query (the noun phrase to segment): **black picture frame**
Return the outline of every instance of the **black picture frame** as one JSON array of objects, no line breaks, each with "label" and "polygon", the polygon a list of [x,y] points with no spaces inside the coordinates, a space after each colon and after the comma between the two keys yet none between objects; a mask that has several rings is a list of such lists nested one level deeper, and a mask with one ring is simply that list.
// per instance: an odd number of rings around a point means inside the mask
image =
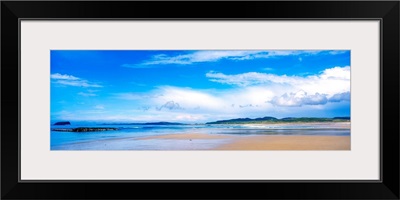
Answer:
[{"label": "black picture frame", "polygon": [[[235,1],[203,2],[176,1],[172,2],[162,1],[150,1],[144,2],[130,1],[1,1],[1,8],[1,112],[1,199],[183,199],[207,199],[211,198],[226,199],[384,199],[399,199],[399,61],[399,1],[261,1],[245,2]],[[381,122],[381,181],[375,181],[202,181],[144,181],[134,182],[130,181],[112,182],[81,181],[39,182],[19,182],[19,137],[20,125],[19,120],[21,108],[20,104],[19,43],[19,27],[20,19],[132,19],[164,19],[162,18],[189,20],[233,19],[237,20],[300,19],[314,20],[327,19],[343,20],[356,19],[379,19],[381,23]]]}]

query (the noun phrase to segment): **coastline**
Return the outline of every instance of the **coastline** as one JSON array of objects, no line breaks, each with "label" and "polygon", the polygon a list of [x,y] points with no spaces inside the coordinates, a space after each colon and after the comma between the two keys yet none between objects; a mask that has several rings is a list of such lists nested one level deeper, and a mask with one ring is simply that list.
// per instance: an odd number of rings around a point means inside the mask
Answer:
[{"label": "coastline", "polygon": [[315,126],[312,128],[319,128],[338,129],[350,129],[351,127],[351,122],[296,122],[284,123],[278,122],[280,123],[261,123],[241,124],[220,124],[223,125],[228,125],[226,126],[233,125],[238,125],[252,127],[263,127],[268,126],[275,127],[275,126],[279,129],[283,126],[289,126],[287,127],[294,126]]},{"label": "coastline", "polygon": [[133,138],[119,138],[100,140],[64,145],[53,148],[53,150],[147,150],[145,151],[160,150],[172,151],[181,150],[183,151],[188,150],[351,150],[351,140],[350,136],[340,136],[330,135],[326,136],[316,135],[240,135],[195,133],[178,133],[162,135]]},{"label": "coastline", "polygon": [[52,146],[51,150],[146,150],[150,151],[155,150],[222,150],[351,150],[351,136],[347,134],[341,134],[339,133],[350,131],[351,122],[304,122],[302,123],[277,123],[269,124],[261,123],[255,124],[251,123],[247,124],[240,124],[243,128],[229,127],[232,125],[221,125],[221,130],[210,127],[205,129],[178,131],[156,135],[143,135],[90,140]]}]

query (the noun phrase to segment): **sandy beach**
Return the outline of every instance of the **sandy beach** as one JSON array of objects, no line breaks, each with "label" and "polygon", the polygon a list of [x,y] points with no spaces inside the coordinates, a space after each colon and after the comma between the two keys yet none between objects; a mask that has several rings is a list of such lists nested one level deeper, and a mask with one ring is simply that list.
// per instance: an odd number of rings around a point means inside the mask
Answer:
[{"label": "sandy beach", "polygon": [[[145,137],[138,140],[167,140],[171,142],[175,140],[191,142],[195,142],[197,140],[224,140],[225,142],[209,150],[351,150],[351,145],[350,136],[322,135],[245,135],[223,134],[190,133],[183,134],[173,134]],[[247,125],[255,128],[262,127],[267,125],[279,127],[290,125],[304,125],[311,126],[315,128],[326,127],[333,129],[350,129],[350,122],[326,123],[287,123],[265,124],[251,124]]]},{"label": "sandy beach", "polygon": [[189,133],[187,134],[173,134],[158,136],[154,136],[142,138],[139,140],[149,140],[156,139],[173,140],[185,140],[189,142],[192,142],[198,139],[229,139],[228,142],[210,150],[350,150],[350,136],[325,136],[295,135],[248,135],[244,136],[226,135],[217,135],[198,133]]},{"label": "sandy beach", "polygon": [[[174,151],[179,150],[351,150],[350,122],[340,122],[338,123],[299,123],[255,124],[246,124],[239,128],[228,128],[231,126],[218,126],[201,128],[185,127],[175,131],[155,135],[151,134],[147,136],[140,135],[126,134],[121,136],[109,137],[119,132],[108,132],[86,133],[88,136],[109,133],[108,138],[95,140],[91,139],[51,147],[54,150],[153,150],[170,150]],[[61,134],[63,135],[67,133],[56,132],[53,134]],[[81,133],[69,133],[72,134],[83,134]]]},{"label": "sandy beach", "polygon": [[254,136],[235,140],[234,142],[222,145],[215,149],[219,150],[350,150],[350,136]]}]

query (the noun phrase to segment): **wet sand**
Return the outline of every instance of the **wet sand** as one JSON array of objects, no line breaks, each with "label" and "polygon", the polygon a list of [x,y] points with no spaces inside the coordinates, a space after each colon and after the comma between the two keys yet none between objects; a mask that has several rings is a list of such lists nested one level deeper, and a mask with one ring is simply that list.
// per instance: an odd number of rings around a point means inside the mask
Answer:
[{"label": "wet sand", "polygon": [[242,136],[215,134],[193,133],[188,133],[186,134],[171,134],[167,135],[146,137],[138,140],[166,139],[167,140],[182,140],[193,141],[199,139],[229,139],[228,142],[210,150],[350,150],[350,136],[326,136],[296,135],[250,135]]},{"label": "wet sand", "polygon": [[181,140],[185,140],[204,139],[222,139],[231,138],[234,136],[218,134],[213,134],[195,133],[186,133],[182,134],[173,134],[154,136],[144,137],[137,140],[142,140],[161,139],[166,139]]}]

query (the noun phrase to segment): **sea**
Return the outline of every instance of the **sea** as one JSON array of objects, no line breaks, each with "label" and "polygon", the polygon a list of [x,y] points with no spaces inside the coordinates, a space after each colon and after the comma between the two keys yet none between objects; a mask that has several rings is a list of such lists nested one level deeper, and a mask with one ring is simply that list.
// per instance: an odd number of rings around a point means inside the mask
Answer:
[{"label": "sea", "polygon": [[[210,134],[226,134],[238,136],[261,135],[315,135],[350,136],[350,129],[340,128],[328,125],[320,124],[276,124],[268,124],[262,125],[258,124],[252,125],[248,124],[238,125],[207,124],[191,125],[129,125],[85,123],[76,123],[72,125],[50,125],[50,149],[53,150],[163,150],[186,149],[209,149],[217,146],[223,143],[229,142],[228,139],[212,139],[214,140],[200,139],[194,140],[189,143],[182,141],[175,140],[173,143],[158,139],[152,140],[141,140],[139,139],[154,136],[173,134],[201,133]],[[53,128],[77,128],[79,127],[107,127],[118,128],[118,130],[112,131],[82,132],[72,132],[52,131]]]}]

